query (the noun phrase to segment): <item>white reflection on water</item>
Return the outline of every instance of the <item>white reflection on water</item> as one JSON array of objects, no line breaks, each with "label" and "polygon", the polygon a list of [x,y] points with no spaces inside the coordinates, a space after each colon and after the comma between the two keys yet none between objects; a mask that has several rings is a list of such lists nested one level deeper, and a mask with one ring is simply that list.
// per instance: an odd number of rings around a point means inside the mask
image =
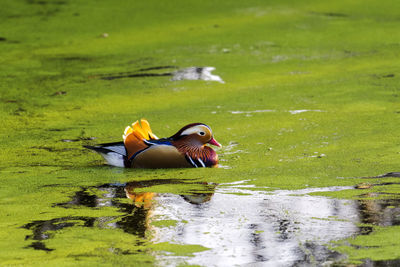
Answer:
[{"label": "white reflection on water", "polygon": [[162,194],[158,195],[154,204],[152,214],[153,220],[175,220],[179,222],[173,227],[152,227],[154,242],[167,242],[181,244],[198,244],[211,249],[203,252],[196,253],[194,257],[177,257],[164,255],[159,257],[161,265],[177,265],[182,262],[207,266],[233,266],[237,265],[266,266],[283,266],[321,264],[338,259],[342,256],[329,250],[324,245],[331,241],[345,238],[357,233],[359,229],[355,224],[359,221],[356,202],[348,200],[331,199],[324,197],[307,195],[307,193],[322,191],[331,191],[347,189],[352,187],[338,187],[306,189],[292,191],[280,190],[271,192],[255,191],[239,185],[218,187],[215,193],[209,202],[197,205],[190,204],[177,195],[169,194]]},{"label": "white reflection on water", "polygon": [[197,80],[212,81],[216,81],[221,83],[225,83],[221,78],[220,76],[212,74],[211,72],[215,70],[215,67],[191,67],[179,70],[172,73],[173,76],[171,80],[173,81],[188,80]]}]

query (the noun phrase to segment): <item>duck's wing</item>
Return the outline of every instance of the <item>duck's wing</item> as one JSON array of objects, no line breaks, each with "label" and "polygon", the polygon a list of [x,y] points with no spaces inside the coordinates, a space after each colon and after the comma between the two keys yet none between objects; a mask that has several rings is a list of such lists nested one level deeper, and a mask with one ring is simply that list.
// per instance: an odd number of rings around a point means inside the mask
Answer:
[{"label": "duck's wing", "polygon": [[157,140],[147,141],[146,142],[149,146],[149,147],[135,154],[132,158],[132,167],[137,168],[186,168],[193,167],[184,155],[178,151],[176,147],[171,144],[167,141]]},{"label": "duck's wing", "polygon": [[206,167],[203,162],[199,159],[191,158],[188,153],[183,153],[176,148],[173,143],[173,140],[169,138],[164,138],[156,140],[147,140],[143,141],[149,146],[147,148],[138,152],[129,159],[132,160],[132,167],[137,168],[175,168]]},{"label": "duck's wing", "polygon": [[101,155],[106,160],[109,165],[120,167],[127,167],[131,164],[128,163],[127,152],[126,150],[123,142],[113,142],[115,143],[98,144],[100,145],[93,146],[85,145],[84,147],[92,150],[95,151]]}]

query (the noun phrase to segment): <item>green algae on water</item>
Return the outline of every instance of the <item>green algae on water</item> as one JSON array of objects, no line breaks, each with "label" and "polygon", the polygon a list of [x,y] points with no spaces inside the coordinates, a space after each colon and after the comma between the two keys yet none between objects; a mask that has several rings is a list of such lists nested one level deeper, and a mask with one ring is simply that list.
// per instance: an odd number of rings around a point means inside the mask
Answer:
[{"label": "green algae on water", "polygon": [[363,260],[368,259],[375,261],[379,261],[396,259],[400,258],[400,236],[399,232],[400,228],[399,226],[392,226],[390,227],[374,227],[374,231],[368,235],[361,235],[354,238],[350,238],[341,242],[335,243],[334,249],[342,253],[349,255],[349,259],[356,264],[360,264]]},{"label": "green algae on water", "polygon": [[[126,199],[123,184],[146,181],[149,186],[135,189],[137,193],[151,192],[184,195],[199,193],[212,195],[216,184],[229,184],[245,180],[257,190],[320,188],[335,186],[356,186],[369,177],[398,170],[399,155],[399,43],[398,1],[337,1],[330,3],[314,1],[187,1],[163,2],[150,0],[145,2],[109,1],[23,1],[3,0],[0,15],[0,114],[2,125],[0,129],[0,197],[1,203],[0,232],[0,261],[7,265],[59,266],[76,265],[156,265],[156,251],[169,251],[177,255],[188,255],[207,249],[201,246],[166,243],[158,245],[149,241],[150,232],[132,229],[133,234],[109,226],[130,218],[128,210],[142,219],[139,224],[145,228],[148,211]],[[82,145],[119,141],[125,126],[142,117],[147,118],[157,136],[169,136],[188,123],[200,121],[208,124],[224,147],[218,151],[223,168],[186,170],[125,170],[106,166],[99,156],[83,149]],[[350,261],[399,259],[396,239],[397,226],[374,227],[370,235],[356,237],[338,246],[337,250],[348,255]],[[374,203],[396,212],[400,190],[395,177],[369,180],[371,184],[392,183],[363,189],[312,193],[328,197],[354,200],[369,208],[369,214],[375,214]],[[201,81],[171,81],[169,76],[135,77],[107,80],[101,77],[139,73],[142,69],[159,68],[155,73],[195,66],[213,66],[226,84]],[[95,201],[116,191],[114,206],[98,206]],[[41,230],[48,238],[31,237]],[[95,227],[84,226],[93,219]],[[36,227],[23,227],[36,221]],[[56,230],[46,231],[48,224]]]}]

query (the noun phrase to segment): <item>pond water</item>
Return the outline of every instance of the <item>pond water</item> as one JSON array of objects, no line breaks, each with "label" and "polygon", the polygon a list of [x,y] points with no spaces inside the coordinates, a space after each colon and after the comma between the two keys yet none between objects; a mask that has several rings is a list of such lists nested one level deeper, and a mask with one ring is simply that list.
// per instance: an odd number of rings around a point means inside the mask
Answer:
[{"label": "pond water", "polygon": [[[69,201],[62,203],[55,203],[54,207],[73,209],[81,206],[96,209],[115,207],[122,213],[117,216],[105,216],[97,217],[71,216],[31,222],[22,226],[33,233],[26,236],[26,241],[32,243],[26,247],[51,252],[53,248],[47,247],[45,241],[52,238],[60,230],[70,227],[96,227],[106,229],[120,229],[129,234],[154,243],[168,243],[184,245],[200,245],[206,249],[189,256],[178,256],[164,252],[154,254],[157,265],[168,266],[179,266],[183,264],[192,264],[206,266],[227,266],[260,264],[264,266],[288,266],[329,265],[343,261],[347,256],[329,248],[331,242],[359,235],[366,235],[372,232],[372,227],[363,226],[359,223],[389,226],[400,224],[400,200],[345,200],[309,195],[316,192],[331,192],[354,189],[350,186],[289,190],[261,191],[246,181],[240,181],[226,184],[215,184],[203,182],[193,182],[194,188],[186,194],[157,193],[145,191],[153,186],[182,183],[176,179],[157,179],[153,180],[132,181],[124,184],[117,183],[86,187],[75,192]],[[366,266],[374,265],[372,261],[367,261]],[[126,198],[133,200],[126,204]]]},{"label": "pond water", "polygon": [[[331,265],[398,266],[400,257],[400,193],[399,174],[400,80],[399,55],[400,1],[345,1],[323,2],[314,0],[182,1],[71,0],[65,1],[37,0],[2,0],[0,17],[0,265],[53,266],[201,265],[206,266],[316,266]],[[123,169],[106,166],[100,156],[82,146],[121,141],[124,127],[141,118],[148,120],[154,133],[160,137],[170,136],[189,123],[201,122],[211,126],[215,138],[224,146],[217,149],[221,168],[154,170]]]}]

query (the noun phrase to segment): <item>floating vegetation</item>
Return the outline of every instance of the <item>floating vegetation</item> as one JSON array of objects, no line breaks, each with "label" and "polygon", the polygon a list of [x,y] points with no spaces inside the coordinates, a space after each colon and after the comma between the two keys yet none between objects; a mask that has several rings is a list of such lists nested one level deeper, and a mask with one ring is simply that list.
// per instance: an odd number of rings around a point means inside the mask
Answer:
[{"label": "floating vegetation", "polygon": [[[0,16],[0,103],[0,139],[0,204],[0,261],[2,265],[56,266],[77,265],[94,266],[105,265],[172,266],[232,264],[253,265],[399,265],[399,211],[400,203],[398,131],[399,107],[399,2],[392,0],[349,3],[343,0],[327,3],[312,1],[209,1],[181,1],[178,8],[167,1],[100,1],[28,0],[24,1],[2,1]],[[83,151],[82,145],[111,142],[129,122],[146,117],[164,137],[181,125],[194,122],[208,123],[224,147],[219,151],[221,166],[217,169],[129,170],[105,166],[97,156]]]}]

